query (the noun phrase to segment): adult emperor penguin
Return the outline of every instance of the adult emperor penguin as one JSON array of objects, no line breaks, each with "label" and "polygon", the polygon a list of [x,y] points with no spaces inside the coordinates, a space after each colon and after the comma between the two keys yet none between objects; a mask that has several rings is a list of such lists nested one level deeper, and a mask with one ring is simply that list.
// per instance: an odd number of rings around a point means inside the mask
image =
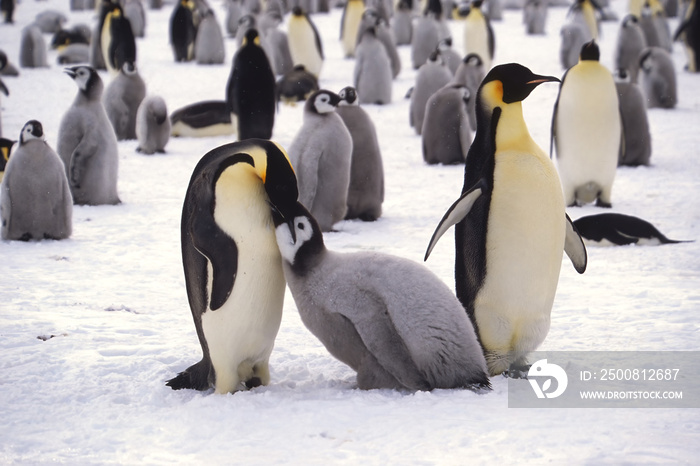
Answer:
[{"label": "adult emperor penguin", "polygon": [[74,203],[84,205],[116,204],[120,203],[117,191],[119,157],[117,139],[113,128],[108,118],[101,100],[104,86],[99,74],[91,67],[82,65],[66,68],[65,72],[74,80],[79,89],[76,97],[72,105],[63,116],[59,127],[57,151],[64,164]]},{"label": "adult emperor penguin", "polygon": [[102,27],[101,36],[101,47],[106,68],[114,75],[118,74],[124,64],[128,62],[132,63],[136,63],[136,41],[129,20],[124,16],[122,8],[119,3],[112,3],[107,13]]},{"label": "adult emperor penguin", "polygon": [[162,97],[153,95],[145,98],[139,106],[136,117],[136,125],[135,130],[138,143],[136,151],[144,154],[165,153],[165,147],[169,140],[171,131],[171,123],[168,113],[166,103]]},{"label": "adult emperor penguin", "polygon": [[171,128],[171,135],[175,137],[197,137],[226,136],[235,135],[237,131],[236,123],[230,111],[228,102],[224,100],[207,100],[189,104],[174,111],[170,114]]},{"label": "adult emperor penguin", "polygon": [[322,69],[324,58],[323,48],[321,38],[315,25],[309,16],[299,7],[293,7],[287,26],[288,41],[291,54],[294,65],[303,64],[309,72],[313,73],[318,78]]},{"label": "adult emperor penguin", "polygon": [[326,249],[321,231],[316,221],[302,204],[298,203],[293,209],[273,212],[278,245],[283,258],[284,272],[303,323],[323,344],[331,354],[357,372],[357,386],[361,389],[431,390],[438,388],[490,388],[486,364],[472,325],[451,290],[428,269],[410,260],[377,252],[363,252],[342,254]]},{"label": "adult emperor penguin", "polygon": [[421,135],[426,104],[429,97],[435,92],[451,81],[453,77],[449,69],[445,66],[441,56],[438,50],[434,50],[427,61],[419,70],[416,77],[415,85],[411,94],[411,100],[409,108],[409,122],[417,134]]},{"label": "adult emperor penguin", "polygon": [[642,245],[651,245],[674,244],[689,241],[682,241],[670,239],[660,232],[654,225],[643,219],[633,216],[616,213],[605,213],[595,215],[583,216],[573,222],[582,237],[587,245],[598,245],[602,246],[613,245],[627,245],[631,244]]},{"label": "adult emperor penguin", "polygon": [[599,9],[594,0],[575,0],[567,13],[567,18],[572,21],[579,21],[586,26],[587,29],[590,34],[589,37],[596,40],[599,38],[599,19],[600,15],[598,12]]},{"label": "adult emperor penguin", "polygon": [[463,33],[463,45],[465,54],[476,53],[481,57],[484,62],[484,69],[489,70],[493,61],[495,49],[495,40],[494,33],[489,20],[481,11],[482,0],[475,0],[471,4],[464,20]]},{"label": "adult emperor penguin", "polygon": [[334,111],[341,100],[338,95],[322,88],[310,96],[305,103],[302,125],[289,148],[289,156],[297,175],[300,202],[310,209],[323,231],[330,231],[335,223],[344,219],[347,212],[347,202],[351,171],[352,137],[339,115]]},{"label": "adult emperor penguin", "polygon": [[647,108],[674,108],[677,103],[677,86],[675,69],[671,55],[667,51],[660,47],[648,47],[642,51],[639,60],[640,67],[638,80],[646,98]]},{"label": "adult emperor penguin", "polygon": [[355,49],[357,42],[359,28],[365,7],[364,0],[347,0],[344,5],[340,27],[340,38],[344,54],[347,59],[355,56]]},{"label": "adult emperor penguin", "polygon": [[624,142],[621,147],[618,161],[618,165],[628,165],[632,166],[649,165],[652,150],[651,137],[647,115],[647,110],[644,96],[639,86],[623,68],[616,72],[615,81],[619,102]]},{"label": "adult emperor penguin", "polygon": [[522,65],[512,63],[494,67],[486,76],[477,93],[477,125],[475,139],[467,155],[462,196],[450,207],[438,226],[428,246],[426,260],[439,238],[455,223],[455,266],[456,294],[472,321],[484,351],[490,374],[495,375],[508,371],[517,375],[526,362],[526,356],[541,344],[549,330],[551,310],[561,267],[562,251],[566,251],[578,272],[583,274],[587,259],[584,245],[565,212],[565,205],[559,180],[553,163],[531,137],[523,118],[522,101],[541,83],[559,81],[553,77],[536,75]]},{"label": "adult emperor penguin", "polygon": [[213,386],[216,393],[227,393],[270,383],[269,359],[281,320],[285,289],[285,281],[271,216],[271,209],[288,210],[298,199],[294,172],[283,149],[275,143],[267,140],[250,139],[221,146],[205,154],[194,169],[184,201],[181,225],[181,244],[187,294],[203,356],[201,360],[166,383],[172,388],[206,390]]},{"label": "adult emperor penguin", "polygon": [[297,65],[278,80],[276,85],[277,91],[277,99],[282,102],[294,105],[296,102],[305,100],[314,92],[320,89],[317,78],[306,70],[304,65]]},{"label": "adult emperor penguin", "polygon": [[21,131],[18,148],[8,162],[2,184],[0,208],[2,220],[2,239],[27,241],[33,239],[66,239],[72,234],[72,207],[73,203],[64,168],[56,152],[46,144],[42,124],[34,119],[26,123]]},{"label": "adult emperor penguin", "polygon": [[688,61],[686,68],[689,72],[700,72],[700,9],[698,9],[696,0],[690,0],[685,14],[675,32],[673,40],[682,40]]},{"label": "adult emperor penguin", "polygon": [[246,32],[242,47],[235,54],[228,82],[226,95],[229,111],[237,116],[238,136],[239,140],[254,138],[268,139],[272,136],[275,114],[276,90],[275,78],[268,58],[260,44],[258,32],[254,27]]},{"label": "adult emperor penguin", "polygon": [[389,57],[384,46],[377,37],[375,28],[371,27],[364,30],[362,37],[357,47],[353,78],[355,87],[360,95],[360,103],[369,103],[381,105],[391,103],[392,95],[392,71]]},{"label": "adult emperor penguin", "polygon": [[197,31],[194,23],[193,12],[195,5],[192,0],[179,0],[174,8],[170,18],[170,27],[169,31],[170,37],[170,42],[176,62],[182,62],[191,61],[194,57],[194,47]]},{"label": "adult emperor penguin", "polygon": [[114,129],[117,140],[123,140],[136,139],[136,116],[140,105],[146,95],[146,85],[141,77],[135,64],[131,62],[125,62],[122,66],[120,71],[105,88],[102,98],[103,104],[108,117]]},{"label": "adult emperor penguin", "polygon": [[637,82],[637,76],[639,68],[639,55],[646,46],[646,39],[640,27],[638,18],[632,15],[627,15],[623,20],[619,27],[614,55],[614,61],[615,69],[626,69],[632,82]]},{"label": "adult emperor penguin", "polygon": [[469,101],[472,97],[468,88],[462,84],[450,83],[437,91],[427,99],[421,135],[423,159],[429,164],[451,164],[464,163],[467,153],[472,141],[472,130],[469,122],[468,109]]},{"label": "adult emperor penguin", "polygon": [[594,40],[584,44],[581,51],[579,63],[568,70],[564,75],[554,110],[551,130],[552,146],[550,151],[556,149],[556,160],[567,206],[582,205],[595,201],[598,207],[610,207],[612,190],[622,139],[621,118],[619,108],[619,101],[613,77],[609,70],[599,63],[599,48]]},{"label": "adult emperor penguin", "polygon": [[351,159],[350,182],[348,191],[346,220],[358,218],[364,221],[373,221],[381,216],[384,197],[384,174],[382,157],[375,126],[367,112],[359,106],[357,92],[354,87],[345,87],[339,93],[340,101],[336,111],[343,121],[351,136],[353,149]]}]

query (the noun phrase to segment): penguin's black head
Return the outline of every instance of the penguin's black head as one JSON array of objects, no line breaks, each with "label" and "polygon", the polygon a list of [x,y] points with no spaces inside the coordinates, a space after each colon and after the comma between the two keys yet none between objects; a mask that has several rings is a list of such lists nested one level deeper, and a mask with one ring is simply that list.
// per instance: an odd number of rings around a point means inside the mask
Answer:
[{"label": "penguin's black head", "polygon": [[267,163],[263,180],[273,214],[279,215],[286,217],[285,212],[289,212],[297,202],[298,196],[298,187],[295,173],[287,154],[279,145],[271,141],[259,139],[259,140],[252,139],[247,142],[254,142],[264,148],[267,155]]},{"label": "penguin's black head", "polygon": [[258,33],[257,29],[253,28],[250,28],[245,34],[243,42],[243,46],[250,44],[260,45],[259,33]]},{"label": "penguin's black head", "polygon": [[599,61],[600,55],[599,48],[594,39],[590,41],[584,44],[581,49],[580,56],[580,60],[583,61],[589,60],[590,61]]},{"label": "penguin's black head", "polygon": [[447,37],[447,38],[441,40],[438,45],[438,48],[443,50],[452,48],[453,42],[451,37]]},{"label": "penguin's black head", "polygon": [[639,22],[639,21],[636,15],[631,14],[627,14],[623,20],[622,25],[623,27],[627,27],[631,24],[636,26]]},{"label": "penguin's black head", "polygon": [[80,65],[72,67],[66,68],[63,71],[70,76],[77,84],[81,92],[89,95],[94,90],[99,88],[101,93],[102,81],[97,72],[92,67],[84,65]]},{"label": "penguin's black head", "polygon": [[302,8],[299,6],[294,6],[292,10],[292,15],[295,16],[304,16],[304,12]]},{"label": "penguin's black head", "polygon": [[435,18],[440,19],[443,13],[442,4],[440,0],[428,0],[424,11],[424,15],[432,14]]},{"label": "penguin's black head", "polygon": [[125,74],[129,76],[132,76],[137,74],[137,69],[136,64],[132,62],[126,61],[122,66],[121,71]]},{"label": "penguin's black head", "polygon": [[557,77],[537,75],[531,72],[528,68],[516,63],[499,65],[490,70],[482,82],[478,92],[479,97],[483,100],[486,99],[492,107],[500,106],[499,101],[505,104],[509,104],[522,101],[539,85],[545,82],[557,82],[561,81]]},{"label": "penguin's black head", "polygon": [[483,61],[479,55],[475,53],[469,53],[464,57],[462,61],[466,64],[468,64],[474,66],[481,66],[483,65]]},{"label": "penguin's black head", "polygon": [[378,11],[374,8],[368,6],[362,14],[362,20],[368,24],[374,24],[374,25],[378,24],[380,17]]},{"label": "penguin's black head", "polygon": [[626,68],[618,68],[615,74],[615,78],[616,82],[623,82],[621,83],[629,82],[631,81],[630,76]]},{"label": "penguin's black head", "polygon": [[475,0],[473,1],[472,2],[472,6],[476,8],[481,8],[483,1],[484,0]]},{"label": "penguin's black head", "polygon": [[280,252],[284,260],[289,263],[296,274],[302,276],[311,270],[320,257],[325,248],[323,240],[323,235],[317,222],[307,209],[301,203],[297,202],[282,216],[277,212],[273,212],[273,219],[275,224],[277,241]]},{"label": "penguin's black head", "polygon": [[242,26],[245,28],[251,27],[255,27],[256,25],[256,20],[255,16],[251,15],[248,14],[241,17],[238,22],[239,23],[239,27]]},{"label": "penguin's black head", "polygon": [[351,105],[356,104],[357,98],[357,92],[355,88],[351,86],[347,86],[340,91],[338,95],[341,101],[339,105]]},{"label": "penguin's black head", "polygon": [[340,97],[336,94],[327,90],[322,89],[313,93],[307,100],[305,107],[305,111],[317,114],[326,114],[334,111],[340,101]]},{"label": "penguin's black head", "polygon": [[27,142],[31,140],[44,140],[43,126],[39,121],[35,120],[30,120],[24,125],[20,134],[20,146]]},{"label": "penguin's black head", "polygon": [[16,141],[11,140],[6,138],[0,138],[0,155],[1,153],[0,162],[0,171],[4,171],[6,165],[9,160],[12,148]]},{"label": "penguin's black head", "polygon": [[442,59],[442,55],[439,49],[440,48],[437,48],[431,52],[428,58],[427,62],[431,62],[440,64],[440,65],[444,64]]},{"label": "penguin's black head", "polygon": [[653,65],[653,48],[649,47],[644,49],[640,55],[639,60],[639,64],[641,69],[646,72],[650,71]]}]

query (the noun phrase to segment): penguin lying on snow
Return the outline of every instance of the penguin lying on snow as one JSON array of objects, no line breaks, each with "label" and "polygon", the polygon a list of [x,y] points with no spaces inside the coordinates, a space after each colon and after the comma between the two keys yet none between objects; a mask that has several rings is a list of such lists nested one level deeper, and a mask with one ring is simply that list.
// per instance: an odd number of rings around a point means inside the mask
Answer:
[{"label": "penguin lying on snow", "polygon": [[205,390],[213,386],[217,394],[268,384],[270,379],[268,362],[281,319],[285,285],[282,263],[272,224],[271,208],[287,212],[297,201],[297,190],[294,172],[283,149],[271,141],[250,139],[221,146],[204,155],[193,171],[184,202],[181,227],[182,255],[188,299],[203,353],[203,359],[167,382],[171,388]]},{"label": "penguin lying on snow", "polygon": [[467,156],[462,195],[448,210],[438,225],[426,252],[426,260],[439,239],[451,226],[455,224],[455,271],[456,293],[472,322],[484,351],[490,374],[496,375],[508,370],[517,376],[525,365],[527,355],[541,344],[549,330],[550,316],[559,276],[563,251],[568,254],[578,272],[583,274],[587,261],[585,246],[566,213],[561,186],[553,163],[531,137],[523,118],[521,102],[541,83],[559,81],[554,77],[536,75],[521,65],[513,63],[494,67],[485,77],[477,93],[477,121],[476,134]]},{"label": "penguin lying on snow", "polygon": [[573,222],[581,236],[586,240],[586,244],[607,245],[627,245],[631,244],[644,245],[672,244],[691,241],[682,241],[669,239],[650,223],[637,217],[615,213],[607,213],[581,217]]},{"label": "penguin lying on snow", "polygon": [[427,269],[409,260],[375,252],[340,254],[326,249],[319,225],[304,206],[298,203],[290,209],[273,211],[278,245],[283,258],[285,276],[304,324],[324,345],[331,354],[357,372],[357,384],[360,389],[395,389],[426,390],[475,386],[485,388],[490,387],[485,360],[477,341],[473,328],[462,307],[449,288]]},{"label": "penguin lying on snow", "polygon": [[236,126],[232,123],[232,118],[227,101],[222,101],[212,100],[210,101],[203,101],[188,105],[173,111],[170,116],[171,124],[171,135],[175,137],[205,137],[223,135],[231,135],[236,133]]}]

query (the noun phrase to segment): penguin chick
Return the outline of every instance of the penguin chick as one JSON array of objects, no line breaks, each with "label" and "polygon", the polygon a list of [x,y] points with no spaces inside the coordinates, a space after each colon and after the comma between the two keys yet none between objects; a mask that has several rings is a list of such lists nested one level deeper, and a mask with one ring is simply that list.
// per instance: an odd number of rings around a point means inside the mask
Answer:
[{"label": "penguin chick", "polygon": [[357,372],[357,384],[360,389],[386,389],[423,390],[470,387],[490,388],[485,361],[472,327],[459,302],[448,287],[427,269],[409,260],[381,253],[361,253],[341,254],[326,249],[318,223],[302,205],[298,203],[292,210],[273,213],[278,244],[283,258],[285,276],[304,324],[324,345],[331,354]]},{"label": "penguin chick", "polygon": [[427,62],[421,67],[416,75],[416,80],[410,97],[411,101],[409,107],[409,122],[417,134],[421,135],[426,104],[430,96],[452,80],[452,75],[443,63],[439,50],[435,49],[431,54]]},{"label": "penguin chick", "polygon": [[166,103],[162,97],[158,96],[151,96],[145,98],[141,103],[138,109],[136,119],[136,134],[139,145],[135,151],[146,154],[152,154],[156,152],[165,153],[165,147],[169,140],[171,129],[171,123],[168,115]]},{"label": "penguin chick", "polygon": [[421,135],[423,157],[427,164],[456,164],[465,162],[467,152],[472,142],[472,130],[469,122],[468,107],[471,94],[466,86],[459,84],[448,84],[430,96],[426,104]]},{"label": "penguin chick", "polygon": [[283,149],[273,142],[258,138],[224,145],[214,149],[203,156],[193,171],[183,205],[181,228],[182,256],[188,300],[203,353],[202,359],[166,383],[173,389],[189,389],[206,390],[213,386],[216,393],[227,393],[270,383],[269,360],[281,320],[285,289],[285,280],[271,216],[271,208],[286,211],[297,202],[297,191],[294,172]]},{"label": "penguin chick", "polygon": [[341,117],[351,136],[353,145],[351,160],[350,182],[348,191],[346,220],[358,218],[364,221],[374,221],[381,216],[384,197],[384,175],[382,158],[375,126],[367,112],[359,106],[357,92],[355,88],[349,86],[342,89],[339,93],[340,102],[335,112]]},{"label": "penguin chick", "polygon": [[632,82],[637,82],[637,76],[639,68],[639,57],[642,51],[646,46],[646,40],[640,27],[638,18],[632,15],[627,15],[623,20],[619,28],[614,56],[615,69],[625,69],[629,74]]},{"label": "penguin chick", "polygon": [[20,46],[20,50],[19,65],[24,68],[37,68],[48,67],[47,58],[47,46],[40,29],[35,24],[30,24],[22,30]]},{"label": "penguin chick", "polygon": [[104,91],[102,99],[107,115],[114,129],[117,140],[125,140],[136,139],[136,115],[139,107],[146,94],[146,86],[134,63],[125,62],[119,73],[109,84]]},{"label": "penguin chick", "polygon": [[644,96],[638,84],[632,80],[626,70],[620,69],[614,78],[619,100],[623,139],[619,156],[618,165],[628,165],[632,166],[649,165],[652,150],[651,137],[647,115],[647,110]]},{"label": "penguin chick", "polygon": [[318,222],[322,231],[330,231],[335,223],[344,219],[347,212],[347,201],[350,179],[351,161],[353,145],[351,135],[340,117],[335,110],[340,101],[339,96],[327,90],[321,89],[310,96],[304,106],[303,123],[289,148],[289,156],[297,176],[300,202],[308,207]]},{"label": "penguin chick", "polygon": [[522,101],[541,83],[559,81],[554,77],[536,75],[522,65],[512,63],[494,67],[485,77],[477,93],[477,120],[476,135],[467,155],[462,195],[448,210],[438,225],[426,251],[426,261],[440,237],[455,224],[455,272],[456,294],[470,318],[479,338],[491,376],[510,371],[517,374],[525,366],[527,355],[541,344],[549,330],[550,316],[559,276],[563,251],[568,254],[578,272],[583,273],[587,262],[585,246],[567,216],[560,183],[553,163],[531,137],[523,118]]},{"label": "penguin chick", "polygon": [[73,203],[64,168],[59,156],[46,144],[42,124],[34,119],[25,124],[21,132],[18,148],[8,162],[2,184],[0,207],[2,222],[2,239],[27,241],[33,239],[66,239],[72,234],[72,207]]},{"label": "penguin chick", "polygon": [[456,84],[460,84],[464,86],[469,90],[470,96],[467,108],[470,127],[473,131],[476,127],[476,97],[477,91],[486,73],[483,66],[483,62],[478,55],[472,53],[465,56],[456,71],[452,82]]},{"label": "penguin chick", "polygon": [[640,71],[640,85],[646,98],[647,108],[674,108],[677,103],[677,86],[675,68],[670,54],[665,50],[659,47],[647,47],[640,55],[639,59]]},{"label": "penguin chick", "polygon": [[118,170],[118,144],[114,130],[108,118],[101,100],[104,87],[102,80],[94,68],[87,66],[75,66],[64,70],[74,81],[79,89],[76,97],[73,103],[63,116],[59,127],[57,151],[64,164],[74,203],[84,205],[120,204],[117,192]]},{"label": "penguin chick", "polygon": [[654,245],[673,244],[691,241],[682,241],[669,239],[650,223],[638,217],[615,213],[606,213],[581,217],[573,222],[580,234],[584,239],[587,245],[628,245],[632,244],[641,245]]},{"label": "penguin chick", "polygon": [[198,25],[194,48],[194,54],[197,64],[223,64],[225,60],[225,49],[223,35],[215,14],[213,10],[207,9],[202,16]]},{"label": "penguin chick", "polygon": [[392,72],[389,58],[384,45],[378,40],[374,26],[364,30],[362,37],[355,51],[356,56],[354,70],[354,84],[360,97],[360,103],[369,103],[381,105],[391,103],[392,93]]}]

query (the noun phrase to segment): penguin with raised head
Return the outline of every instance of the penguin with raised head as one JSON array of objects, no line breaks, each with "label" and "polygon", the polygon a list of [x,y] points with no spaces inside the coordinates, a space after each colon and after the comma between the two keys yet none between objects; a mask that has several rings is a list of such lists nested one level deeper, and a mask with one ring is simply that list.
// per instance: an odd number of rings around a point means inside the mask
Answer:
[{"label": "penguin with raised head", "polygon": [[495,49],[495,36],[489,20],[481,11],[482,0],[473,0],[467,9],[464,20],[463,33],[463,45],[465,54],[474,53],[478,54],[482,59],[486,70],[490,69],[494,57]]},{"label": "penguin with raised head", "polygon": [[615,69],[626,69],[632,82],[637,82],[637,76],[639,68],[639,55],[646,46],[646,39],[640,27],[638,18],[632,15],[627,15],[623,20],[619,27],[614,56]]},{"label": "penguin with raised head", "polygon": [[427,101],[432,94],[444,86],[452,80],[452,75],[445,65],[437,48],[430,56],[428,60],[419,70],[416,76],[415,84],[411,93],[411,100],[409,108],[409,123],[415,129],[416,134],[420,135],[422,130],[425,110]]},{"label": "penguin with raised head", "polygon": [[118,74],[125,63],[136,63],[137,52],[135,39],[130,21],[124,16],[123,9],[119,3],[111,3],[103,24],[101,34],[101,47],[106,68],[114,75]]},{"label": "penguin with raised head", "polygon": [[677,103],[677,82],[675,69],[671,55],[665,49],[658,47],[646,47],[639,56],[639,82],[646,98],[647,108],[674,108]]},{"label": "penguin with raised head", "polygon": [[35,24],[31,24],[22,29],[20,44],[19,65],[24,68],[43,68],[48,67],[47,58],[47,46],[40,29]]},{"label": "penguin with raised head", "polygon": [[357,43],[359,27],[362,20],[364,9],[365,9],[364,0],[347,0],[344,5],[341,18],[340,31],[340,38],[344,55],[347,59],[355,56],[355,48]]},{"label": "penguin with raised head", "polygon": [[278,245],[283,258],[284,272],[303,323],[323,344],[331,354],[357,372],[357,386],[361,389],[431,390],[438,388],[490,388],[486,364],[472,325],[451,290],[428,269],[410,260],[377,252],[337,253],[326,249],[318,223],[301,203],[288,210],[278,210],[273,213]]},{"label": "penguin with raised head", "polygon": [[448,210],[440,222],[429,244],[426,254],[426,260],[439,239],[451,226],[455,224],[455,269],[456,293],[472,322],[484,352],[491,376],[505,372],[517,376],[525,368],[527,355],[541,344],[547,334],[564,251],[568,254],[578,272],[583,274],[587,260],[585,247],[567,215],[560,183],[553,163],[531,137],[523,117],[522,101],[541,83],[560,81],[555,77],[536,75],[522,65],[513,63],[495,66],[485,77],[477,93],[477,121],[476,134],[467,156],[462,195]]},{"label": "penguin with raised head", "polygon": [[272,208],[286,211],[297,202],[297,191],[294,172],[283,149],[275,143],[267,140],[250,139],[217,147],[203,156],[194,169],[184,200],[181,224],[181,245],[187,295],[203,355],[202,359],[166,383],[173,389],[215,390],[218,394],[270,384],[269,361],[281,320],[285,290],[285,281],[271,213]]},{"label": "penguin with raised head", "polygon": [[318,78],[322,68],[324,60],[324,53],[321,38],[315,25],[309,16],[299,7],[294,7],[288,22],[287,29],[288,41],[291,54],[294,65],[303,64],[309,72],[313,73]]},{"label": "penguin with raised head", "polygon": [[552,120],[550,153],[556,150],[556,160],[567,207],[595,202],[598,207],[611,207],[611,196],[622,140],[622,130],[618,96],[613,77],[609,70],[599,63],[600,52],[595,40],[585,43],[581,50],[579,63],[568,70],[564,75],[555,106]]},{"label": "penguin with raised head", "polygon": [[476,97],[477,91],[486,73],[483,66],[483,62],[477,54],[468,54],[463,59],[456,71],[452,82],[458,84],[464,85],[469,91],[470,96],[467,108],[469,119],[470,128],[475,131],[476,125]]},{"label": "penguin with raised head", "polygon": [[13,145],[17,142],[0,136],[0,181],[1,183],[4,176],[5,169],[10,157]]},{"label": "penguin with raised head", "polygon": [[82,205],[120,204],[117,191],[119,155],[117,139],[113,128],[108,118],[101,100],[104,87],[102,80],[94,68],[83,65],[68,68],[64,70],[74,81],[78,87],[78,93],[73,103],[63,116],[59,127],[57,151],[64,164],[74,203]]},{"label": "penguin with raised head", "polygon": [[194,48],[194,56],[197,64],[220,64],[224,63],[225,57],[225,49],[223,35],[215,14],[213,9],[206,9],[202,15],[198,25]]},{"label": "penguin with raised head", "polygon": [[305,100],[314,92],[320,89],[317,78],[312,74],[307,71],[304,65],[297,65],[291,71],[287,73],[278,80],[276,85],[277,91],[277,100],[293,105],[296,102]]},{"label": "penguin with raised head", "polygon": [[198,102],[184,106],[173,111],[170,116],[171,128],[171,135],[175,137],[202,137],[235,135],[237,131],[237,124],[230,111],[228,102],[224,100],[209,100]]},{"label": "penguin with raised head", "polygon": [[619,69],[615,76],[615,81],[619,102],[623,136],[624,140],[619,154],[618,165],[636,166],[641,165],[649,165],[652,149],[650,132],[644,95],[639,86],[624,69]]},{"label": "penguin with raised head", "polygon": [[670,239],[660,232],[655,226],[643,219],[633,216],[616,213],[606,213],[581,217],[573,222],[576,228],[587,245],[605,246],[610,245],[652,245],[675,244],[690,241],[682,241]]},{"label": "penguin with raised head", "polygon": [[347,200],[347,211],[345,219],[359,219],[365,221],[374,221],[381,216],[384,197],[384,174],[382,157],[375,126],[367,112],[359,105],[357,92],[355,88],[349,86],[342,89],[338,94],[340,101],[336,111],[343,121],[351,136],[353,149],[351,158],[350,181]]},{"label": "penguin with raised head", "polygon": [[261,46],[257,29],[251,28],[246,33],[242,47],[234,55],[232,66],[227,85],[227,91],[226,95],[229,111],[237,116],[238,140],[252,138],[271,139],[275,117],[276,85],[274,74],[267,56]]},{"label": "penguin with raised head", "polygon": [[166,104],[163,98],[159,96],[149,96],[144,99],[139,106],[136,117],[136,125],[135,130],[138,143],[136,151],[144,154],[165,153],[165,147],[169,140],[171,131],[171,123],[169,118]]},{"label": "penguin with raised head", "polygon": [[391,103],[392,95],[392,71],[389,57],[384,46],[377,37],[375,27],[365,29],[356,50],[356,56],[354,70],[354,85],[358,92],[360,103],[369,103],[381,105]]},{"label": "penguin with raised head", "polygon": [[462,84],[450,83],[431,95],[426,104],[421,135],[423,159],[427,164],[453,164],[464,163],[467,153],[472,141],[472,130],[469,122],[468,107],[471,94],[468,88]]},{"label": "penguin with raised head", "polygon": [[684,16],[678,26],[673,37],[674,41],[682,40],[687,58],[687,62],[686,69],[690,72],[700,72],[700,9],[698,9],[696,0],[690,0]]},{"label": "penguin with raised head", "polygon": [[114,129],[117,140],[123,140],[136,139],[136,116],[140,105],[146,95],[146,85],[141,77],[135,64],[130,62],[124,62],[118,75],[108,84],[103,93],[102,100],[107,115]]},{"label": "penguin with raised head", "polygon": [[317,220],[322,231],[331,231],[334,224],[344,219],[347,212],[347,202],[350,180],[353,143],[351,135],[340,117],[335,111],[340,101],[339,95],[322,88],[310,96],[305,103],[302,125],[289,148],[289,157],[297,175],[299,194],[299,201],[309,209]]},{"label": "penguin with raised head", "polygon": [[41,123],[35,120],[29,120],[22,129],[18,147],[6,165],[0,196],[0,209],[2,220],[2,240],[20,240],[65,239],[72,234],[72,210],[73,202],[62,162],[54,150],[47,144]]},{"label": "penguin with raised head", "polygon": [[176,62],[186,62],[194,59],[194,46],[197,33],[197,29],[194,22],[193,12],[195,5],[192,0],[179,0],[175,6],[171,15],[169,28],[170,42]]}]

